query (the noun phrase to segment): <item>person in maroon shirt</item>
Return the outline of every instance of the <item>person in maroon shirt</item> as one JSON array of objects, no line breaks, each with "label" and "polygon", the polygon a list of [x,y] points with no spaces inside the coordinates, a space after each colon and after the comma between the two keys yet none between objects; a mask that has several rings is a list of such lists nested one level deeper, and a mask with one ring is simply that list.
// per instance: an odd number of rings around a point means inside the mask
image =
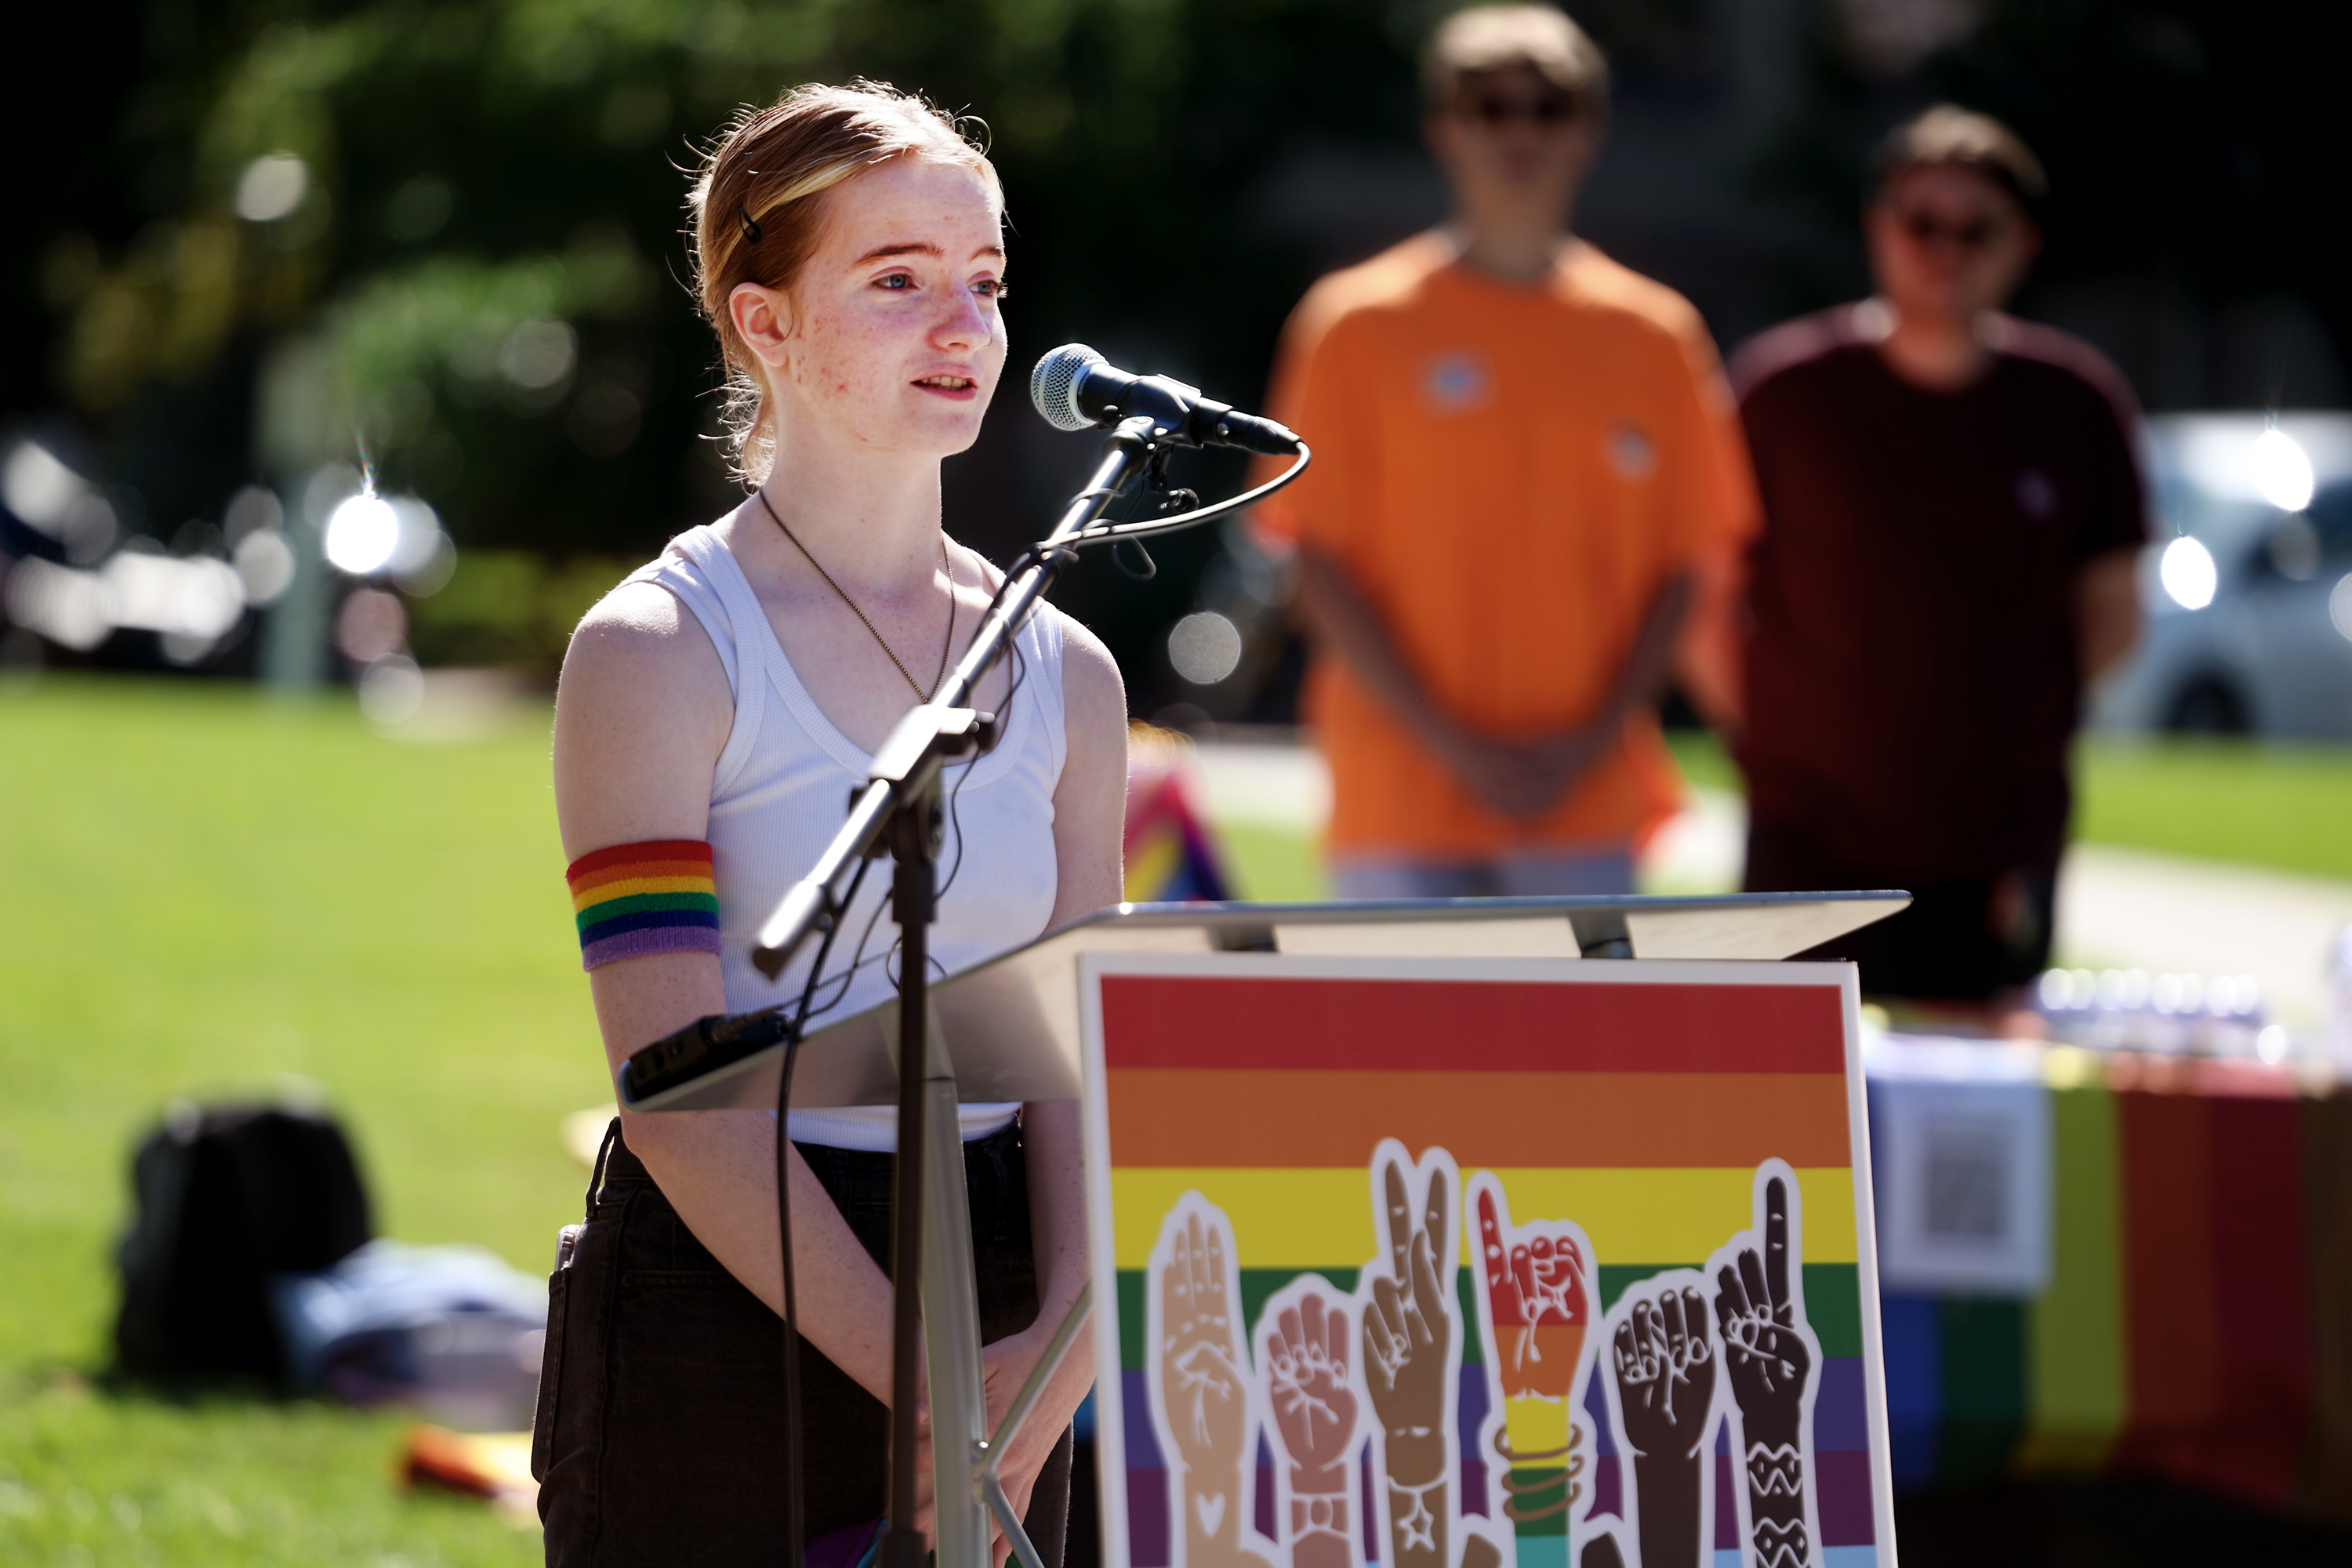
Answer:
[{"label": "person in maroon shirt", "polygon": [[1729,726],[1750,795],[1746,885],[1751,891],[1907,888],[1912,909],[1821,951],[1858,961],[1865,994],[1994,1003],[2048,963],[2055,879],[2072,805],[2067,760],[2084,685],[2127,652],[2139,629],[2133,563],[2148,532],[2135,453],[2137,409],[2120,374],[2084,342],[2000,313],[2040,247],[2031,210],[2045,190],[2042,167],[2011,132],[1986,117],[1943,106],[1896,130],[1882,150],[1864,223],[1877,296],[1769,331],[1742,351],[1732,367],[1767,521],[1747,560],[1741,671]]}]

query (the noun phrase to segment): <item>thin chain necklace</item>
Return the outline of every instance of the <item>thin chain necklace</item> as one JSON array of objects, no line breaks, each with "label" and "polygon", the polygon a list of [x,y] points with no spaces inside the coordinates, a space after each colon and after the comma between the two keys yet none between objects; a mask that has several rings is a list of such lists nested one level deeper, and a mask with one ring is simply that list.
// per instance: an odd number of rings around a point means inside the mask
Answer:
[{"label": "thin chain necklace", "polygon": [[952,569],[949,562],[944,536],[940,542],[942,570],[950,580],[950,619],[938,668],[930,690],[924,689],[872,622],[836,580],[816,560],[767,500],[762,490],[754,494],[782,531],[862,623],[922,702],[929,702],[942,685],[953,643],[957,606]]}]

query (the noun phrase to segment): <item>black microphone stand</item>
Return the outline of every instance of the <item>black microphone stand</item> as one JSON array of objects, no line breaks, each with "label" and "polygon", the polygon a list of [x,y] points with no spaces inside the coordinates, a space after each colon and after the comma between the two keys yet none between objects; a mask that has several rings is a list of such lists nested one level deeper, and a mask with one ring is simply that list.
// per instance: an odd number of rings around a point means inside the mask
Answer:
[{"label": "black microphone stand", "polygon": [[[917,1524],[919,1421],[913,1390],[920,1385],[921,1321],[918,1282],[921,1266],[927,1076],[928,927],[934,916],[935,863],[941,836],[940,773],[945,764],[992,745],[999,721],[964,706],[983,678],[1003,658],[1022,622],[1073,557],[1075,542],[1165,453],[1162,432],[1150,417],[1136,416],[1117,426],[1087,487],[1069,501],[1051,535],[1024,558],[946,683],[899,723],[876,754],[870,780],[854,799],[849,817],[807,877],[790,890],[760,933],[753,962],[773,980],[812,934],[830,929],[846,915],[838,889],[860,860],[885,851],[895,858],[891,911],[899,930],[898,1135],[894,1177],[892,1418],[889,1526],[880,1543],[878,1568],[921,1568],[926,1550]],[[934,1458],[942,1489],[966,1468],[960,1454],[953,1467]]]},{"label": "black microphone stand", "polygon": [[[943,832],[940,774],[944,765],[990,749],[1002,731],[998,717],[965,706],[1079,546],[1179,530],[1239,510],[1294,480],[1312,458],[1305,444],[1270,426],[1296,447],[1292,468],[1243,494],[1204,508],[1190,491],[1166,491],[1165,468],[1173,449],[1218,443],[1270,450],[1236,438],[1223,425],[1195,417],[1196,395],[1163,395],[1148,378],[1104,419],[1117,418],[1089,482],[1067,502],[1049,537],[1023,554],[999,587],[965,655],[930,699],[906,715],[874,754],[867,783],[853,794],[847,819],[808,874],[789,890],[757,934],[752,962],[774,981],[813,935],[824,934],[795,1015],[788,1004],[702,1019],[635,1053],[621,1071],[623,1090],[684,1070],[705,1070],[782,1046],[777,1154],[779,1226],[788,1325],[785,1366],[787,1419],[798,1437],[796,1351],[789,1326],[793,1295],[790,1251],[785,1108],[793,1060],[823,963],[856,893],[860,868],[887,854],[895,860],[890,905],[899,929],[898,1148],[894,1168],[892,1413],[888,1528],[879,1544],[878,1568],[923,1568],[922,1533],[915,1527],[919,1426],[913,1391],[921,1382],[925,1168],[929,1070],[928,927],[935,914],[935,864]],[[981,1436],[974,1452],[933,1457],[943,1504],[950,1487],[977,1486],[1017,1550],[1025,1546],[996,1476],[1003,1446],[1023,1420],[1087,1315],[1085,1292],[992,1436]],[[1165,494],[1176,515],[1108,524],[1104,513],[1142,479]],[[798,1448],[789,1455],[787,1563],[803,1562]],[[935,1444],[966,1442],[961,1432],[935,1435]],[[1220,405],[1200,405],[1212,416],[1231,412]],[[960,1185],[949,1210],[962,1213]]]}]

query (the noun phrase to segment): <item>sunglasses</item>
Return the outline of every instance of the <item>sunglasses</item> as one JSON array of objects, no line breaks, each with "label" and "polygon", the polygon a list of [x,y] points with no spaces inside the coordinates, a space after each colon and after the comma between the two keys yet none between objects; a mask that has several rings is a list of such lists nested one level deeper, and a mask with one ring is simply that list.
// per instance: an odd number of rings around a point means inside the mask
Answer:
[{"label": "sunglasses", "polygon": [[1465,96],[1456,111],[1465,119],[1491,129],[1500,129],[1518,121],[1548,128],[1565,124],[1574,117],[1574,101],[1566,94],[1553,93],[1524,98],[1496,93],[1477,93]]},{"label": "sunglasses", "polygon": [[1962,224],[1950,224],[1925,212],[1897,210],[1896,222],[1912,239],[1925,246],[1946,240],[1964,249],[1982,249],[2006,231],[2010,225],[2005,219],[1979,217]]}]

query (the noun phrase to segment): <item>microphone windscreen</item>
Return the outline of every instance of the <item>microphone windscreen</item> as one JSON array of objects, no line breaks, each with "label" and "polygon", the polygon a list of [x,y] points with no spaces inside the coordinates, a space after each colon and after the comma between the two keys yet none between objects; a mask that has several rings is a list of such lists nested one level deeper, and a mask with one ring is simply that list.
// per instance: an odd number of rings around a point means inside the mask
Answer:
[{"label": "microphone windscreen", "polygon": [[1030,387],[1033,403],[1042,416],[1058,429],[1074,433],[1089,427],[1093,422],[1081,411],[1078,402],[1079,384],[1088,370],[1107,363],[1103,355],[1087,345],[1071,342],[1052,351],[1038,361],[1031,378]]}]

